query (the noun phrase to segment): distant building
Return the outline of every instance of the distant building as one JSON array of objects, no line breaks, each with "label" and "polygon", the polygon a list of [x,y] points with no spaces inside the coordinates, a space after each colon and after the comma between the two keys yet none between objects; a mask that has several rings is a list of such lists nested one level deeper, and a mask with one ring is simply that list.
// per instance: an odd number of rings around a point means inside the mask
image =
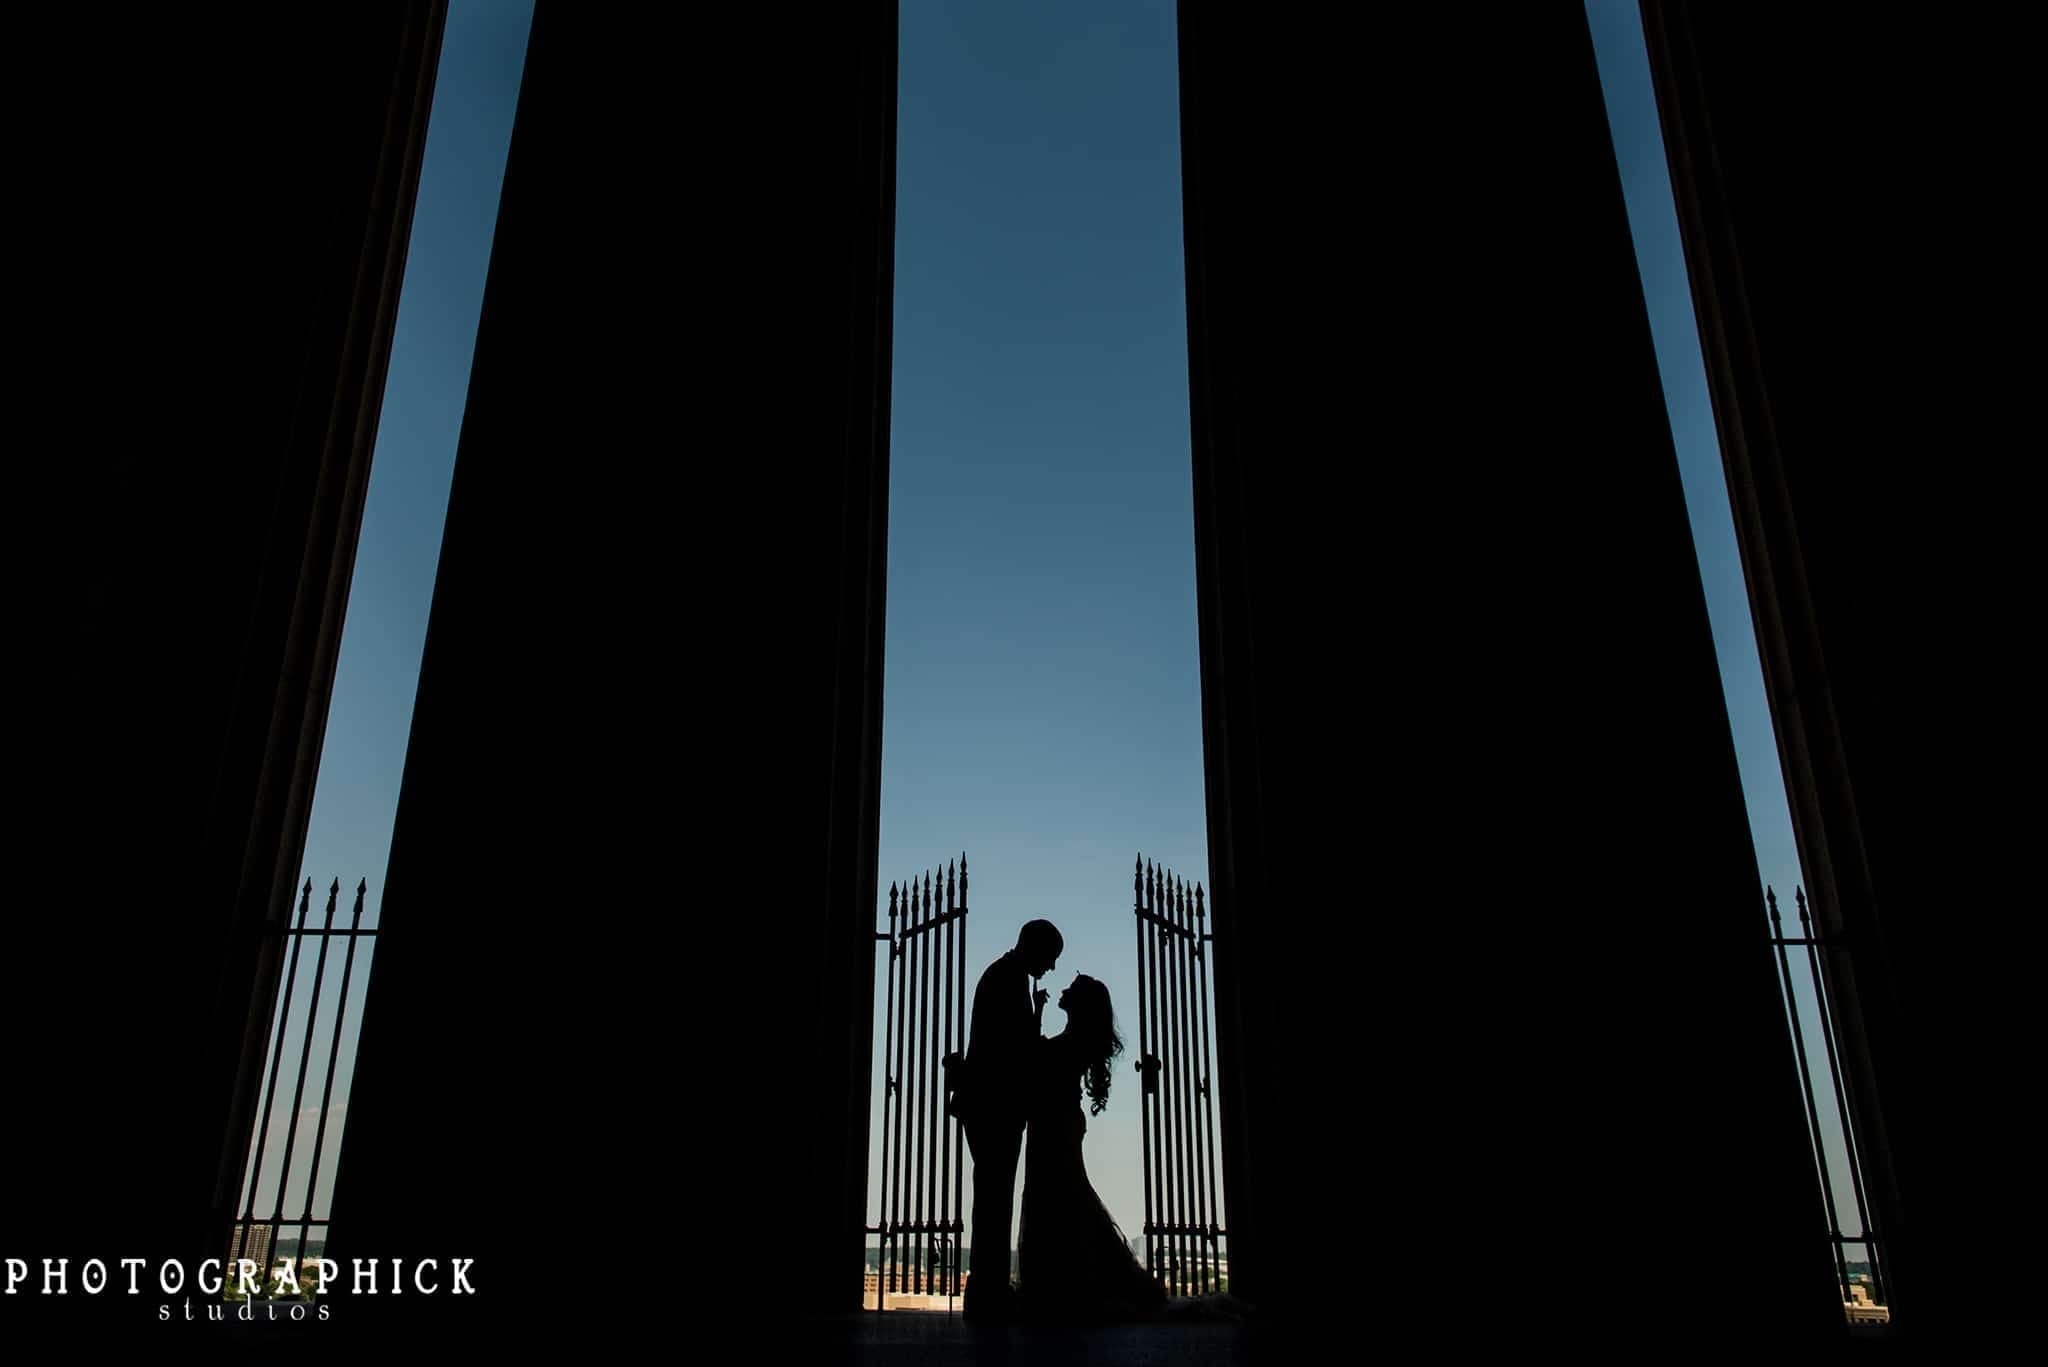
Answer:
[{"label": "distant building", "polygon": [[237,1260],[245,1257],[256,1263],[260,1269],[270,1269],[275,1243],[275,1230],[270,1223],[257,1223],[245,1226],[239,1223],[234,1228],[228,1255],[229,1281],[233,1282],[233,1269]]},{"label": "distant building", "polygon": [[[865,1269],[864,1285],[871,1292],[880,1281],[890,1281],[892,1295],[899,1291],[906,1291],[919,1285],[925,1290],[936,1290],[943,1295],[946,1278],[929,1268],[925,1269],[921,1280],[907,1264],[898,1274],[888,1263],[879,1268],[870,1263]],[[964,1286],[968,1273],[963,1269],[960,1274],[960,1283]]]},{"label": "distant building", "polygon": [[[961,1279],[961,1292],[948,1298],[943,1288],[935,1288],[928,1282],[928,1290],[922,1293],[893,1290],[888,1291],[885,1309],[956,1311],[961,1309],[961,1295],[971,1275],[963,1273]],[[876,1309],[876,1296],[881,1293],[882,1276],[871,1267],[864,1279],[864,1309]]]},{"label": "distant building", "polygon": [[1849,1298],[1844,1304],[1845,1315],[1850,1323],[1889,1323],[1888,1307],[1874,1303],[1866,1278],[1857,1278],[1849,1288]]}]

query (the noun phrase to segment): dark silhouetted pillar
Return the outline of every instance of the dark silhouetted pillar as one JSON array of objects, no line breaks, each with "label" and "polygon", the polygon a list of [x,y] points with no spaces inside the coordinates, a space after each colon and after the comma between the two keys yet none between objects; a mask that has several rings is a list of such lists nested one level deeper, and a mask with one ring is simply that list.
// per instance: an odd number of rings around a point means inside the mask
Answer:
[{"label": "dark silhouetted pillar", "polygon": [[2003,1041],[2026,1034],[2003,1014],[2032,984],[2002,979],[2001,964],[2026,972],[2027,960],[1992,950],[2031,838],[2008,799],[2017,718],[2031,714],[2033,593],[2031,498],[2012,498],[2006,396],[2028,392],[2001,326],[2012,274],[2033,249],[2016,238],[2030,218],[2005,201],[2028,78],[1993,33],[1872,13],[1761,16],[1710,5],[1647,2],[1645,26],[1729,486],[1802,858],[1815,911],[1842,950],[1827,961],[1874,1214],[1890,1260],[1893,1324],[1905,1339],[1949,1338],[1996,1321],[1982,1292],[1986,1271],[2021,1257],[2010,1181],[2030,1164],[2012,1080],[2026,1065],[2001,1060]]},{"label": "dark silhouetted pillar", "polygon": [[1592,48],[1576,7],[1295,21],[1192,1],[1181,6],[1182,96],[1198,569],[1226,1200],[1233,1290],[1297,1322],[1339,1313],[1468,1341],[1550,1327],[1579,1341],[1645,1342],[1700,1305],[1704,1332],[1813,1338],[1841,1330],[1792,1055],[1763,929],[1757,871]]},{"label": "dark silhouetted pillar", "polygon": [[[12,294],[20,341],[37,359],[15,425],[45,417],[50,467],[69,481],[58,498],[18,495],[18,523],[41,551],[19,583],[58,602],[62,645],[27,657],[38,698],[17,713],[36,763],[13,770],[27,825],[18,828],[1,1004],[9,1048],[0,1222],[12,1257],[71,1257],[74,1297],[84,1259],[219,1257],[249,1135],[277,958],[254,930],[285,912],[300,858],[378,416],[442,26],[441,4],[230,13],[157,11],[90,26],[39,16],[15,34],[19,185],[35,244],[19,250]],[[125,1295],[126,1276],[115,1266],[126,1304],[10,1300],[6,1322],[52,1312],[68,1336],[132,1328],[162,1352],[162,1329]]]},{"label": "dark silhouetted pillar", "polygon": [[515,1305],[533,1332],[639,1339],[645,1320],[592,1313],[599,1287],[667,1316],[766,1296],[783,1311],[859,1310],[878,783],[894,108],[893,8],[856,5],[827,17],[721,25],[688,10],[618,12],[542,3],[530,39],[428,633],[335,1206],[338,1255],[476,1257],[474,1303],[397,1299],[357,1312],[368,1325],[496,1335]]}]

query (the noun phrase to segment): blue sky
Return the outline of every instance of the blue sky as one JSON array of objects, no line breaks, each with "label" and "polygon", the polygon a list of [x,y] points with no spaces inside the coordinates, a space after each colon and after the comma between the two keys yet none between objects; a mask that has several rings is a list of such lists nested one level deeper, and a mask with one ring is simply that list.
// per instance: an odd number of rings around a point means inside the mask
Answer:
[{"label": "blue sky", "polygon": [[482,297],[532,4],[455,0],[450,6],[376,446],[305,858],[305,869],[321,888],[334,876],[350,886],[364,875],[379,889],[384,873]]},{"label": "blue sky", "polygon": [[1697,332],[1636,0],[1588,0],[1587,6],[1674,439],[1750,818],[1762,878],[1785,896],[1799,882],[1797,856],[1767,704]]},{"label": "blue sky", "polygon": [[[902,2],[889,574],[880,865],[882,888],[967,853],[974,873],[970,980],[1034,916],[1055,920],[1068,939],[1051,987],[1084,970],[1108,983],[1135,1053],[1135,945],[1130,900],[1132,860],[1139,851],[1195,881],[1207,879],[1195,605],[1174,13],[1170,0],[985,5]],[[531,5],[458,0],[451,6],[365,519],[304,865],[319,887],[367,876],[375,920]],[[1784,894],[1798,879],[1633,2],[1591,0],[1591,17],[1763,875]],[[1129,1234],[1141,1227],[1135,1075],[1121,1063],[1107,1114],[1091,1120],[1086,1159],[1098,1190]]]},{"label": "blue sky", "polygon": [[1132,867],[1139,851],[1191,879],[1207,880],[1196,616],[1174,14],[1171,3],[966,5],[906,0],[901,9],[889,573],[880,864],[884,884],[966,851],[973,874],[969,982],[1035,916],[1056,922],[1068,946],[1048,984],[1057,990],[1082,970],[1108,984],[1132,1048],[1115,1073],[1109,1111],[1091,1120],[1086,1155],[1097,1188],[1128,1234],[1140,1232]]}]

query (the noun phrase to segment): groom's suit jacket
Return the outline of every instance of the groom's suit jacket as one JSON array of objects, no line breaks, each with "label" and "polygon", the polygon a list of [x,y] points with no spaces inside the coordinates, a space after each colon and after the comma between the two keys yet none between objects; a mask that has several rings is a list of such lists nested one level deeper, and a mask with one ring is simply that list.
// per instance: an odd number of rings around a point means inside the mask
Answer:
[{"label": "groom's suit jacket", "polygon": [[987,1104],[982,1113],[990,1122],[1023,1124],[1027,1108],[1027,1085],[1031,1050],[1039,1036],[1039,1024],[1032,997],[1029,974],[1013,952],[1004,953],[985,970],[978,981],[972,1007],[968,1056],[974,1086]]}]

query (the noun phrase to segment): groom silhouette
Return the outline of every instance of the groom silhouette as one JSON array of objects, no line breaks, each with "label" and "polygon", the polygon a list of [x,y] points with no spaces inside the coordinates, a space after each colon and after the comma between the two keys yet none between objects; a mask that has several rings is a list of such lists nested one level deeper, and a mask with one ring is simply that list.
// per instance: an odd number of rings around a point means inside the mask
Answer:
[{"label": "groom silhouette", "polygon": [[966,1063],[973,1103],[962,1110],[961,1123],[974,1163],[972,1216],[974,1232],[963,1313],[967,1318],[991,1320],[1007,1317],[1011,1309],[1010,1260],[1012,1212],[1017,1167],[1026,1125],[1028,1069],[1046,993],[1031,988],[1031,980],[1051,972],[1063,948],[1063,939],[1053,923],[1040,918],[1022,926],[1015,947],[1001,955],[980,975],[973,1001]]}]

